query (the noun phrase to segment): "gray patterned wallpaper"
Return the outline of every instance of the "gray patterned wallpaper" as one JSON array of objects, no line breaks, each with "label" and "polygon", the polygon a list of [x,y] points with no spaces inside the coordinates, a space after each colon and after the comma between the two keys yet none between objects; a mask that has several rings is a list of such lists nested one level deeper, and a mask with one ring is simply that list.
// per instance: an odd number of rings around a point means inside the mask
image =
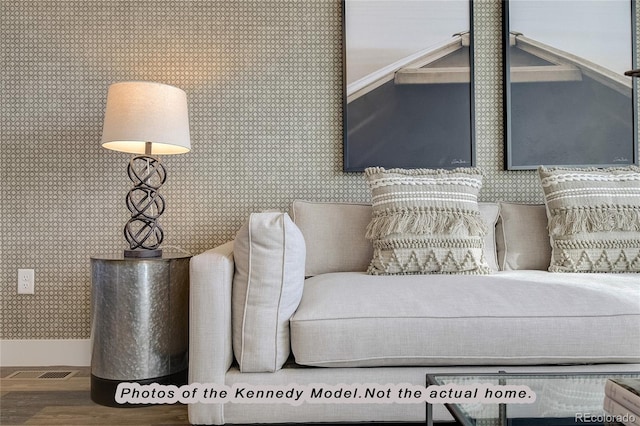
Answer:
[{"label": "gray patterned wallpaper", "polygon": [[[0,283],[2,339],[86,339],[90,335],[89,298],[90,292],[89,257],[125,248],[121,230],[129,216],[123,201],[130,184],[125,171],[129,156],[101,148],[99,143],[108,84],[125,80],[152,80],[184,88],[189,97],[193,151],[184,155],[163,157],[169,180],[162,190],[169,206],[162,218],[166,244],[197,253],[231,239],[250,211],[275,208],[286,209],[293,199],[367,201],[369,196],[362,175],[342,173],[342,16],[340,0],[115,1],[38,1],[4,0],[0,4],[1,82],[0,121]],[[474,20],[475,28],[477,165],[486,171],[482,200],[542,201],[534,172],[503,172],[501,29],[501,0],[475,0]],[[16,296],[17,268],[35,268],[36,295]]]}]

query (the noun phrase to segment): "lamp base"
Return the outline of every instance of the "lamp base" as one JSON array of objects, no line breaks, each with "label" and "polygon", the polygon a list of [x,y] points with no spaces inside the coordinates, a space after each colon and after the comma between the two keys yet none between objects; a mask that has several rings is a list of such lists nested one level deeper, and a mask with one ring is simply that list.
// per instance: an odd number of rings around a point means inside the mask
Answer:
[{"label": "lamp base", "polygon": [[162,249],[155,249],[151,250],[143,249],[136,249],[132,250],[124,249],[124,258],[151,258],[162,257]]}]

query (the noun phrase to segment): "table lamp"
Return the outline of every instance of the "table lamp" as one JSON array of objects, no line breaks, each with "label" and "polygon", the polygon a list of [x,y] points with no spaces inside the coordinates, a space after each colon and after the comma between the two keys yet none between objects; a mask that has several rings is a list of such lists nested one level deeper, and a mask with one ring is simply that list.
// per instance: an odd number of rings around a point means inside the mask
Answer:
[{"label": "table lamp", "polygon": [[104,148],[129,153],[138,154],[130,160],[127,170],[128,175],[133,183],[133,187],[126,196],[126,205],[132,216],[125,225],[124,236],[130,248],[124,250],[124,257],[162,257],[162,251],[159,247],[165,234],[157,221],[165,209],[165,200],[158,191],[166,179],[166,172],[157,155],[166,154],[180,154],[190,151],[189,122],[186,93],[179,88],[154,82],[121,82],[109,85],[101,143]]}]

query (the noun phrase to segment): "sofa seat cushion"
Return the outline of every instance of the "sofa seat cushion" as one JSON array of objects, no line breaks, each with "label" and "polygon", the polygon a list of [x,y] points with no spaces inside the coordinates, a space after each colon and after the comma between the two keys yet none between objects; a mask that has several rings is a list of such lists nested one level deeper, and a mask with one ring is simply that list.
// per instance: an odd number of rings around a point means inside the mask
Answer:
[{"label": "sofa seat cushion", "polygon": [[419,276],[373,276],[355,272],[325,274],[307,279],[299,307],[290,322],[292,351],[298,364],[313,366],[340,367],[445,365],[524,365],[574,363],[640,362],[640,287],[637,274],[556,274],[543,271],[504,271],[489,276],[439,275]]}]

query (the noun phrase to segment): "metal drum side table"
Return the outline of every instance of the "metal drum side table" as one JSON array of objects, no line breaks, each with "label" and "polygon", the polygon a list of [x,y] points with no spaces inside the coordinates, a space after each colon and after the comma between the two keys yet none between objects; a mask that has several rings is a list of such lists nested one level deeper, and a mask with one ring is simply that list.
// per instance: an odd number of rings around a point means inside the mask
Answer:
[{"label": "metal drum side table", "polygon": [[92,286],[91,303],[92,320],[91,399],[98,404],[116,407],[124,406],[115,402],[115,392],[120,382],[136,382],[143,385],[152,383],[181,385],[187,382],[188,359],[189,255],[164,255],[157,258],[91,257]]}]

